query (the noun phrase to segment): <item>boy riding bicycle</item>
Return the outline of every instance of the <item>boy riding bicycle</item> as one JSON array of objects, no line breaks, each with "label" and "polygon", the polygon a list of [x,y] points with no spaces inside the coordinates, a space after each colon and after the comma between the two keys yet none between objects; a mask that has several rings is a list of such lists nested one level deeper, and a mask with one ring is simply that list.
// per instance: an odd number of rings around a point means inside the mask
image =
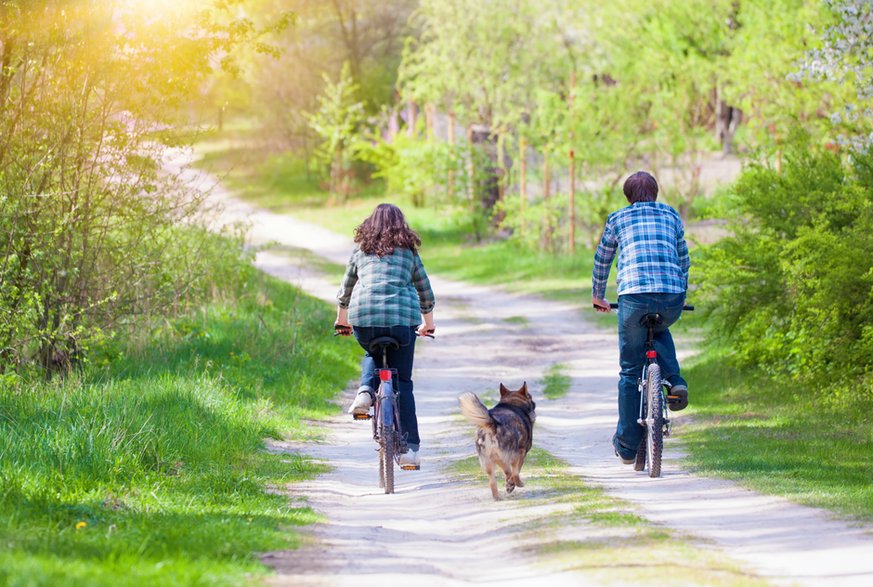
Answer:
[{"label": "boy riding bicycle", "polygon": [[690,261],[681,218],[673,208],[657,201],[658,183],[650,173],[639,171],[626,179],[623,190],[630,205],[609,215],[595,255],[592,283],[592,301],[598,312],[610,312],[609,304],[605,297],[607,282],[613,260],[618,254],[617,269],[618,275],[620,375],[618,390],[619,417],[613,443],[616,454],[624,464],[633,464],[644,430],[637,422],[639,410],[638,379],[643,368],[647,330],[640,322],[647,313],[660,313],[664,322],[654,330],[654,343],[663,376],[672,386],[669,394],[678,398],[667,406],[674,411],[684,409],[688,402],[687,382],[681,377],[674,344],[668,327],[678,320],[684,306]]}]

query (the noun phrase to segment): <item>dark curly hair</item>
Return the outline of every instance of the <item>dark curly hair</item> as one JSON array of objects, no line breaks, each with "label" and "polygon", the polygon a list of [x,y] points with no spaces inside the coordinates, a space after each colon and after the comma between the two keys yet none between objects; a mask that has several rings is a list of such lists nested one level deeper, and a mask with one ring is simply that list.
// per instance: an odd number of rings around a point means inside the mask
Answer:
[{"label": "dark curly hair", "polygon": [[401,210],[395,205],[384,203],[377,206],[370,216],[363,221],[355,230],[354,242],[358,245],[360,250],[367,254],[374,254],[380,257],[392,254],[396,248],[406,248],[417,254],[421,241],[419,235],[409,227]]}]

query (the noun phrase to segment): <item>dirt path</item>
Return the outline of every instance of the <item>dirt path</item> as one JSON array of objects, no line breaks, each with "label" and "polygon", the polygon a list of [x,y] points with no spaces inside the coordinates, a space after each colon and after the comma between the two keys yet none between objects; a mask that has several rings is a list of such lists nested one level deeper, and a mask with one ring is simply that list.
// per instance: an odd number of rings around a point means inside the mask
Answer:
[{"label": "dirt path", "polygon": [[[653,522],[686,533],[697,545],[715,547],[753,574],[779,584],[816,585],[872,585],[873,577],[873,529],[833,520],[824,512],[748,491],[728,482],[698,477],[685,472],[676,444],[667,444],[662,479],[651,479],[623,465],[613,456],[610,439],[614,427],[617,372],[617,337],[585,322],[578,306],[513,295],[489,288],[459,284],[434,277],[438,339],[419,342],[416,357],[416,397],[422,437],[422,472],[398,472],[396,495],[386,496],[377,489],[374,448],[367,425],[352,422],[338,410],[337,417],[325,424],[325,442],[302,447],[277,444],[273,450],[299,450],[333,464],[333,471],[293,489],[326,519],[311,531],[311,544],[293,552],[270,553],[263,559],[279,571],[274,583],[284,585],[373,585],[396,579],[412,585],[459,585],[475,583],[530,584],[532,577],[558,585],[592,584],[592,579],[554,565],[542,566],[525,548],[530,536],[522,528],[563,505],[526,507],[525,498],[537,490],[528,486],[502,502],[493,503],[485,483],[474,487],[451,480],[445,466],[472,453],[472,429],[457,418],[457,396],[464,391],[493,394],[501,380],[511,386],[527,380],[539,402],[534,444],[569,462],[573,473],[636,505],[640,514]],[[310,250],[338,263],[345,263],[352,247],[350,240],[287,217],[251,209],[218,188],[213,195],[229,204],[229,217],[248,217],[254,242],[272,242]],[[338,286],[276,252],[259,253],[257,266],[331,302]],[[572,379],[571,391],[560,400],[545,401],[538,385],[546,368],[561,362]],[[570,537],[586,528],[552,527],[542,540]],[[343,396],[344,407],[352,401],[352,385]]]}]

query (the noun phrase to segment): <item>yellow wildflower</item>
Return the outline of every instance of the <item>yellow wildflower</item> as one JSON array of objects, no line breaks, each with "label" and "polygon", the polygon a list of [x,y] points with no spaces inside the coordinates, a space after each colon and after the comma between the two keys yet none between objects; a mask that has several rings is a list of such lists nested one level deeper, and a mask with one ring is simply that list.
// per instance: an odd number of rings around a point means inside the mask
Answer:
[{"label": "yellow wildflower", "polygon": [[87,526],[87,522],[83,521],[79,521],[75,526],[76,530],[80,530],[86,527]]}]

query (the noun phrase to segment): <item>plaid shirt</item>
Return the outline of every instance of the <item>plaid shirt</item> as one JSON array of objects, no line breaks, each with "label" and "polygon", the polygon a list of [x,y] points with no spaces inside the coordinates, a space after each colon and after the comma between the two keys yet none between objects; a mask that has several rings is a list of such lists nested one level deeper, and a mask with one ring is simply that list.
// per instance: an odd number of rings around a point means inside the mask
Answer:
[{"label": "plaid shirt", "polygon": [[355,326],[415,326],[422,323],[421,314],[431,313],[435,304],[435,298],[428,278],[419,255],[406,248],[397,248],[393,254],[382,257],[364,253],[358,249],[354,251],[348,263],[341,287],[337,295],[339,307],[349,309],[349,323]]},{"label": "plaid shirt", "polygon": [[637,202],[609,215],[595,255],[592,283],[592,296],[597,299],[604,299],[610,268],[618,250],[617,272],[618,295],[641,293],[683,293],[687,290],[690,261],[682,222],[677,212],[668,205],[657,202]]}]

